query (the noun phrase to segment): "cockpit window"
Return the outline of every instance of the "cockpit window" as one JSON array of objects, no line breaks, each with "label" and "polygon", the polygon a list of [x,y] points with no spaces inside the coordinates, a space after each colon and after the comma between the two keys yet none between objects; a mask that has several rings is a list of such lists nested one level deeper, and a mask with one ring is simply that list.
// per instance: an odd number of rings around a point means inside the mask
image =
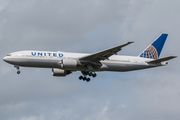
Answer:
[{"label": "cockpit window", "polygon": [[11,54],[6,55],[9,56],[11,56]]}]

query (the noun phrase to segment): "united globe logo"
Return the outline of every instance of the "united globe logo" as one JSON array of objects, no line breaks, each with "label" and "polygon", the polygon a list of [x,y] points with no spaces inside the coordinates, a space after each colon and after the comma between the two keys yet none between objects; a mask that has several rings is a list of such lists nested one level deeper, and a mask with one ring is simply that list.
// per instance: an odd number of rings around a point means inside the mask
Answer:
[{"label": "united globe logo", "polygon": [[145,58],[158,59],[158,53],[155,47],[151,45],[139,56]]}]

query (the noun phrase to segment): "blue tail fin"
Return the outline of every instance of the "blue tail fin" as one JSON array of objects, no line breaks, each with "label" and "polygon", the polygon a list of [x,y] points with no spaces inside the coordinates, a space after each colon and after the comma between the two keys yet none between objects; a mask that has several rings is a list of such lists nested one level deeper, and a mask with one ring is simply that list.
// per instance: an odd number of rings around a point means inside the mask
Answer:
[{"label": "blue tail fin", "polygon": [[148,58],[154,59],[158,59],[160,55],[165,42],[168,35],[169,34],[163,34],[161,35],[150,45],[139,55],[139,57]]}]

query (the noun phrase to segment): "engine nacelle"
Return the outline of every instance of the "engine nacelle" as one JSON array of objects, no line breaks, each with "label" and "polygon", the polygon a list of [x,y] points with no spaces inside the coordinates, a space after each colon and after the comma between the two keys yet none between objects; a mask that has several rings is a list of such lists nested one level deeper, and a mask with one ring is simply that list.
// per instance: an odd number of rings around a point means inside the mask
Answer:
[{"label": "engine nacelle", "polygon": [[55,76],[65,76],[71,73],[71,71],[64,70],[56,68],[52,68],[52,75]]},{"label": "engine nacelle", "polygon": [[63,59],[61,62],[61,67],[66,68],[76,68],[77,66],[77,60],[73,59]]}]

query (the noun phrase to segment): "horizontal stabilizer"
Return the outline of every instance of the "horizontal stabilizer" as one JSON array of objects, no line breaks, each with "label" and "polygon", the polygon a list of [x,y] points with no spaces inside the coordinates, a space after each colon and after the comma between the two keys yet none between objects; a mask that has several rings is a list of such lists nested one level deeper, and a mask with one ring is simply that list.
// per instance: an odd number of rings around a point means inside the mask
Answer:
[{"label": "horizontal stabilizer", "polygon": [[147,63],[159,63],[170,60],[171,59],[178,57],[176,56],[171,56],[163,58],[162,58],[150,61],[147,61]]}]

